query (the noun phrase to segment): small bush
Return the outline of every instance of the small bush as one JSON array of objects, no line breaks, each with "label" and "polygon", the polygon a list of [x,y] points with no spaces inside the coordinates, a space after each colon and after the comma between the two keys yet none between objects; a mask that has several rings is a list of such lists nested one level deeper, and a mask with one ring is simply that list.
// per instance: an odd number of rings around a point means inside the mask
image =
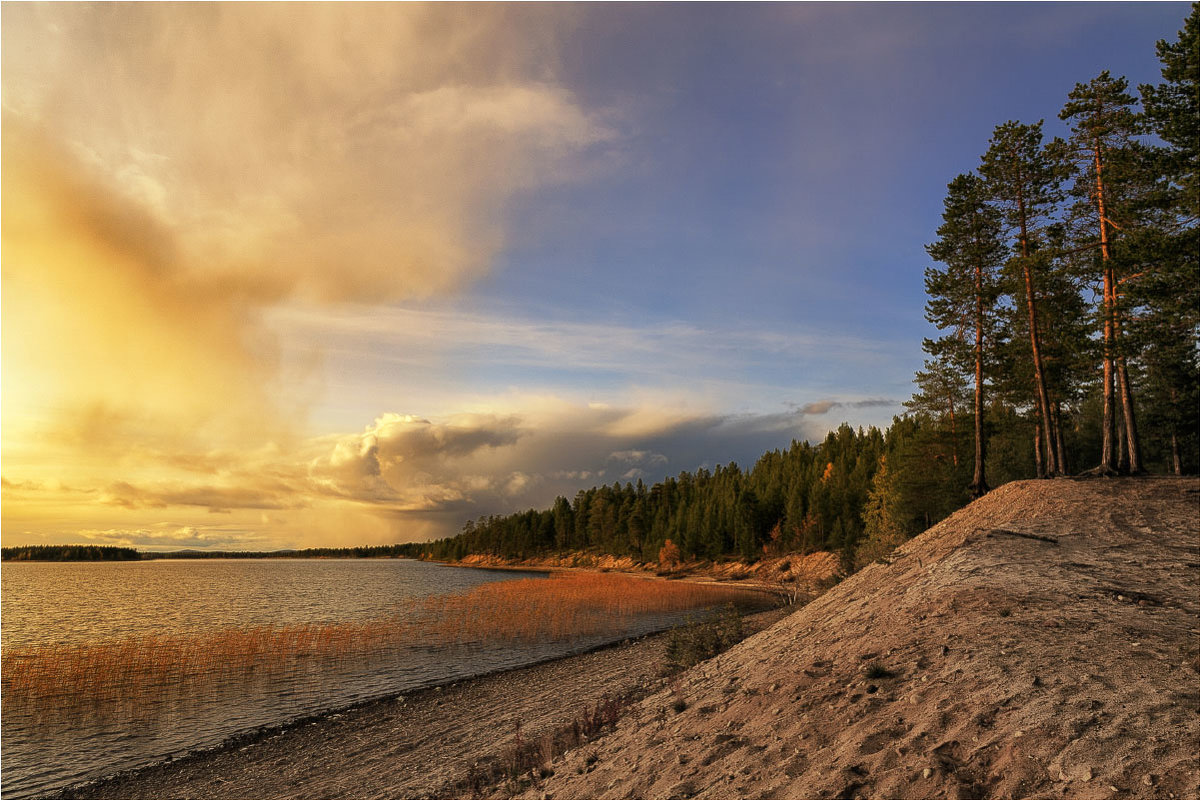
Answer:
[{"label": "small bush", "polygon": [[678,546],[669,539],[667,539],[658,554],[658,562],[661,567],[669,569],[675,567],[681,560],[681,553]]},{"label": "small bush", "polygon": [[869,679],[880,679],[892,677],[894,673],[878,661],[874,661],[865,668],[865,676]]},{"label": "small bush", "polygon": [[680,671],[720,654],[744,638],[741,616],[731,603],[720,611],[713,611],[702,622],[689,618],[683,627],[676,627],[670,633],[665,655],[665,672],[672,673]]},{"label": "small bush", "polygon": [[523,737],[521,722],[517,723],[514,741],[499,755],[473,765],[466,779],[454,786],[457,791],[488,795],[500,789],[506,796],[518,794],[531,783],[555,774],[551,764],[555,758],[592,740],[616,726],[623,712],[634,701],[634,696],[611,698],[605,696],[593,706],[584,706],[580,715],[568,724],[548,729],[535,736]]}]

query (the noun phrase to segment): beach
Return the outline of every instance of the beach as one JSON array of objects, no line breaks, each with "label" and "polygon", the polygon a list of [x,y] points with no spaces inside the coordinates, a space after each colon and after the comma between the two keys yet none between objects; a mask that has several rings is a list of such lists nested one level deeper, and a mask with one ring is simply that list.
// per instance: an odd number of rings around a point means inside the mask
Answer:
[{"label": "beach", "polygon": [[[529,742],[549,730],[569,724],[604,700],[648,694],[667,685],[660,673],[668,634],[660,633],[539,664],[376,700],[236,736],[214,749],[203,750],[71,788],[56,797],[66,798],[382,798],[463,797],[474,775],[493,762],[504,760],[520,736]],[[744,617],[746,633],[759,631],[788,613],[787,607]]]}]

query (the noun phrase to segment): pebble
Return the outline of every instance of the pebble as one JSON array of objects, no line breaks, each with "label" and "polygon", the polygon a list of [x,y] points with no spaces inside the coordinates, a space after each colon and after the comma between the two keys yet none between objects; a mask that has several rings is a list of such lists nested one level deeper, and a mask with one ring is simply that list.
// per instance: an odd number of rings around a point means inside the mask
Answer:
[{"label": "pebble", "polygon": [[934,774],[931,768],[928,767],[923,769],[922,774],[923,778],[929,778]]},{"label": "pebble", "polygon": [[1153,775],[1148,773],[1143,775],[1142,780],[1142,784],[1149,787],[1155,785],[1156,781],[1156,777]]}]

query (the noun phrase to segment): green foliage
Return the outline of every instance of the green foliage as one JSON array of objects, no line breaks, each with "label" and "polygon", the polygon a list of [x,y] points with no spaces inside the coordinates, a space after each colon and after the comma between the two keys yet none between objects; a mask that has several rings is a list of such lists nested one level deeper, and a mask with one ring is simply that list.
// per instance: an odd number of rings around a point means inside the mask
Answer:
[{"label": "green foliage", "polygon": [[1144,84],[1139,87],[1148,124],[1166,145],[1161,151],[1163,173],[1171,178],[1178,204],[1191,209],[1191,216],[1196,219],[1198,199],[1198,146],[1199,112],[1198,89],[1199,55],[1198,3],[1194,3],[1176,42],[1159,41],[1155,47],[1163,66],[1161,72],[1164,82],[1157,86]]},{"label": "green foliage", "polygon": [[885,557],[908,539],[901,517],[902,500],[896,477],[888,468],[886,456],[882,456],[880,467],[873,479],[864,511],[865,537],[857,546],[853,568],[859,569],[874,561]]},{"label": "green foliage", "polygon": [[665,655],[665,673],[675,673],[718,655],[743,639],[742,618],[732,604],[719,611],[712,612],[701,621],[689,618],[684,626],[673,628],[669,634]]},{"label": "green foliage", "polygon": [[437,541],[403,546],[405,556],[456,560],[472,552],[511,558],[525,558],[573,550],[628,556],[640,562],[656,561],[668,540],[676,547],[667,551],[677,560],[737,558],[755,560],[771,549],[777,552],[828,550],[852,552],[863,533],[862,511],[872,479],[885,448],[885,437],[877,428],[855,431],[845,424],[817,445],[795,442],[787,449],[768,452],[748,471],[733,464],[683,473],[648,487],[641,483],[596,487],[578,492],[573,502],[559,497],[549,510],[529,510],[505,516],[492,516],[469,522],[458,536]]}]

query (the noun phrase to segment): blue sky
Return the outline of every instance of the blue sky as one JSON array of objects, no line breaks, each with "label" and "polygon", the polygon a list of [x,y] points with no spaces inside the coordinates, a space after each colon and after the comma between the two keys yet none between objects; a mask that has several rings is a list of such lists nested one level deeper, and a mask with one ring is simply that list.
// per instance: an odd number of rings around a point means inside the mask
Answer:
[{"label": "blue sky", "polygon": [[391,5],[4,6],[3,17],[6,228],[4,232],[4,542],[89,540],[153,547],[259,547],[392,541],[452,533],[467,517],[540,505],[601,481],[657,478],[734,460],[747,467],[763,450],[822,435],[837,424],[886,425],[908,396],[926,335],[922,278],[948,180],[975,167],[995,124],[1046,118],[1049,136],[1062,131],[1057,115],[1070,89],[1106,68],[1136,84],[1159,81],[1155,40],[1176,38],[1188,4],[1140,3],[939,3]]}]

